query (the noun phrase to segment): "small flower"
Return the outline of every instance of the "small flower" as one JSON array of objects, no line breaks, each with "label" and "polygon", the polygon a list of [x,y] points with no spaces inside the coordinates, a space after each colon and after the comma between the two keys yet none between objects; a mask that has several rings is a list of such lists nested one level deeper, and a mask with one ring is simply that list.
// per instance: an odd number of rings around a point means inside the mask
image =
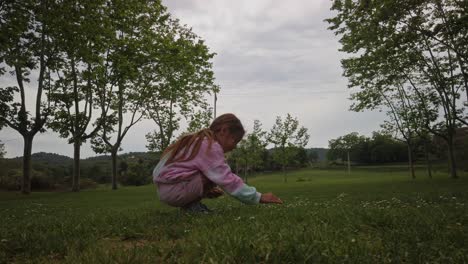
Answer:
[{"label": "small flower", "polygon": [[351,241],[353,243],[357,242],[356,241],[356,239],[352,238]]},{"label": "small flower", "polygon": [[338,199],[343,198],[348,195],[345,193],[340,193],[337,197]]}]

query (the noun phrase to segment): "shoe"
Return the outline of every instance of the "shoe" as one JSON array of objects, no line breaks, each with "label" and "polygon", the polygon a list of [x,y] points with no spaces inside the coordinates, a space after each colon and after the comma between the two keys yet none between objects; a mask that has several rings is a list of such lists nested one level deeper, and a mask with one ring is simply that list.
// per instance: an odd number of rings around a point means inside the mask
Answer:
[{"label": "shoe", "polygon": [[214,211],[210,209],[204,204],[203,203],[199,203],[200,207],[201,207],[206,211],[204,212],[209,212],[209,213]]},{"label": "shoe", "polygon": [[181,208],[184,212],[189,213],[209,213],[213,211],[210,209],[205,205],[200,202],[196,202],[191,204],[190,204]]}]

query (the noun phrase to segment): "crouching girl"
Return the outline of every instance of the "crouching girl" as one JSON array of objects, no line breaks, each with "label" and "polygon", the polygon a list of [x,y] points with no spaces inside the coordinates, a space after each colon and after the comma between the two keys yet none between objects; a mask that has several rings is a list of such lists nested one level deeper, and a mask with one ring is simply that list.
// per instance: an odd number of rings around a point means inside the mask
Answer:
[{"label": "crouching girl", "polygon": [[211,212],[205,205],[200,202],[203,198],[215,198],[223,194],[222,190],[245,204],[272,203],[283,203],[280,199],[271,193],[258,193],[255,188],[244,183],[242,179],[233,173],[225,160],[224,154],[234,149],[244,135],[245,131],[239,119],[234,114],[225,114],[216,118],[209,127],[198,132],[184,136],[165,150],[160,161],[153,171],[153,180],[157,187],[160,200],[169,205],[181,208],[189,212]]}]

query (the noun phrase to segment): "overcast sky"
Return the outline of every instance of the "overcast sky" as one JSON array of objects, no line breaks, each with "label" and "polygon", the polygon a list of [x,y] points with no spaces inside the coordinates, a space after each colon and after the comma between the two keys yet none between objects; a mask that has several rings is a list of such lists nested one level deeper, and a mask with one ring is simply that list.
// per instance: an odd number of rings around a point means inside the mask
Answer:
[{"label": "overcast sky", "polygon": [[[210,49],[217,54],[212,62],[217,83],[222,88],[218,97],[217,110],[218,114],[230,112],[235,114],[242,120],[249,133],[255,119],[261,120],[264,130],[269,130],[275,122],[276,116],[284,116],[289,113],[298,118],[300,124],[308,129],[310,136],[308,147],[327,147],[330,139],[352,132],[370,136],[373,131],[379,130],[386,114],[375,112],[356,113],[348,111],[351,101],[346,79],[342,77],[340,60],[345,55],[338,52],[339,47],[338,38],[327,27],[324,19],[332,16],[329,0],[293,0],[289,1],[263,0],[248,1],[244,0],[167,0],[162,2],[168,7],[170,13],[192,28],[195,33],[205,40]],[[69,156],[73,155],[72,146],[51,131],[35,136],[33,148],[33,152],[51,152]],[[132,128],[123,143],[123,152],[146,151],[146,143],[145,134],[156,128],[153,122],[146,120]],[[5,145],[8,157],[22,156],[23,142],[19,134],[12,129],[4,128],[0,133],[0,139]],[[87,143],[82,149],[82,158],[95,155]],[[5,79],[1,79],[1,86],[5,85]],[[31,94],[30,102],[36,95]]]}]

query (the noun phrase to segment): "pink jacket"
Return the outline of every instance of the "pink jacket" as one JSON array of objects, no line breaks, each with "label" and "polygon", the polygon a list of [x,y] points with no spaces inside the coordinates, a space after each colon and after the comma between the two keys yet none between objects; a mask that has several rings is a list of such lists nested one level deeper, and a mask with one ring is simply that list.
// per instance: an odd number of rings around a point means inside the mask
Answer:
[{"label": "pink jacket", "polygon": [[187,181],[196,174],[201,174],[205,176],[220,187],[226,192],[241,201],[247,204],[258,204],[261,196],[254,187],[246,185],[240,177],[233,173],[226,162],[223,150],[220,144],[215,141],[213,141],[209,149],[209,139],[204,139],[201,144],[199,151],[195,158],[189,161],[178,162],[174,162],[166,166],[168,155],[163,157],[153,171],[153,180],[155,184],[160,183],[175,183]]}]

